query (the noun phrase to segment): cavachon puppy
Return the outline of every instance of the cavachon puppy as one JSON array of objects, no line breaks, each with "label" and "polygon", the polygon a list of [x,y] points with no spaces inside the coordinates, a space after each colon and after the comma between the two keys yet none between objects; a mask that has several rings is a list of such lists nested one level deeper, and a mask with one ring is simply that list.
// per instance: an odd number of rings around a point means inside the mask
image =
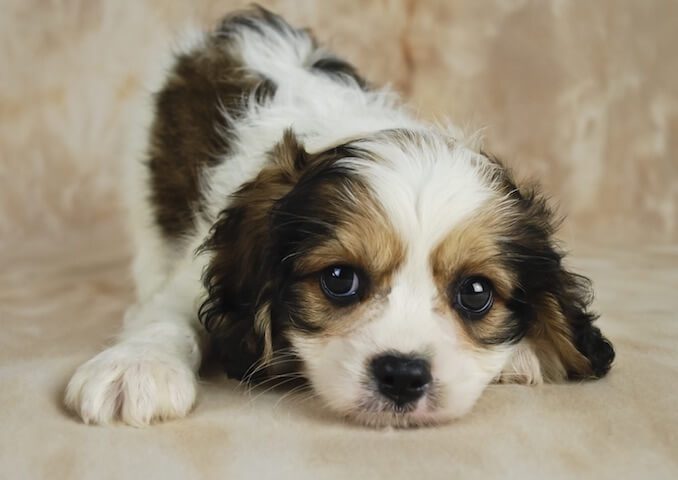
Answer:
[{"label": "cavachon puppy", "polygon": [[127,192],[136,255],[133,266],[138,300],[126,313],[124,330],[116,343],[79,367],[68,384],[64,402],[86,422],[102,424],[117,420],[136,426],[187,415],[195,403],[198,368],[210,345],[231,377],[257,382],[288,371],[304,376],[316,396],[332,411],[365,425],[402,427],[438,424],[467,413],[490,382],[543,383],[605,376],[615,356],[612,346],[593,324],[590,281],[565,269],[553,236],[555,227],[550,210],[535,189],[517,185],[500,161],[471,145],[456,131],[421,122],[399,105],[395,96],[366,82],[351,65],[320,47],[308,31],[297,29],[261,7],[227,16],[214,31],[198,35],[177,55],[149,114],[144,154],[131,166]]}]

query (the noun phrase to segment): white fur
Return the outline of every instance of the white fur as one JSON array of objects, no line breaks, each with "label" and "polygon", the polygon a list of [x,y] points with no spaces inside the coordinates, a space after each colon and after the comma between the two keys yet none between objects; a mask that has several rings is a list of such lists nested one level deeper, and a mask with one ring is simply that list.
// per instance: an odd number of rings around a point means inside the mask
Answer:
[{"label": "white fur", "polygon": [[516,346],[500,375],[497,379],[498,382],[505,383],[511,383],[530,384],[535,385],[544,383],[544,380],[540,362],[535,352],[533,347],[527,339],[523,339]]},{"label": "white fur", "polygon": [[304,36],[282,34],[278,31],[266,29],[267,35],[264,40],[256,31],[244,30],[240,36],[240,50],[249,67],[260,74],[277,82],[276,96],[264,106],[252,101],[246,116],[238,121],[236,146],[226,162],[222,163],[207,175],[205,188],[211,192],[210,199],[211,212],[215,217],[224,206],[224,199],[245,181],[255,176],[266,160],[266,155],[280,140],[285,130],[291,128],[303,143],[306,150],[312,153],[326,149],[346,139],[357,138],[365,134],[393,128],[424,128],[396,105],[396,97],[386,90],[363,92],[354,81],[339,82],[324,75],[310,73],[307,66],[318,53],[311,50],[309,40]]},{"label": "white fur", "polygon": [[201,261],[187,256],[157,291],[129,309],[125,317],[124,330],[116,344],[96,356],[78,369],[67,386],[65,403],[88,423],[109,423],[118,417],[127,424],[138,426],[157,420],[185,416],[193,406],[196,396],[196,372],[200,365],[204,340],[196,315],[200,290]]},{"label": "white fur", "polygon": [[[366,179],[407,245],[407,261],[398,273],[390,295],[373,320],[349,337],[324,341],[294,340],[317,392],[340,412],[353,409],[361,394],[360,379],[365,375],[364,364],[368,357],[387,349],[431,354],[435,379],[442,385],[444,402],[437,419],[459,416],[469,410],[486,384],[498,375],[511,352],[503,350],[477,352],[462,344],[452,321],[433,311],[436,294],[427,257],[444,233],[487,201],[493,192],[484,180],[482,158],[460,144],[452,147],[439,136],[429,135],[425,144],[407,149],[374,140],[367,146],[386,161],[373,163],[347,159],[348,164]],[[119,342],[78,368],[67,388],[65,403],[89,423],[107,423],[117,419],[132,425],[145,425],[155,420],[185,416],[196,400],[196,374],[202,354],[202,331],[195,313],[204,294],[199,277],[209,258],[193,254],[206,236],[211,223],[200,219],[193,237],[169,244],[154,225],[151,208],[147,200],[148,174],[139,161],[144,145],[139,140],[127,182],[132,231],[137,254],[133,266],[139,302],[129,310]],[[237,122],[237,144],[228,159],[204,175],[204,187],[208,201],[208,211],[214,218],[226,206],[227,197],[262,168],[268,151],[280,140],[285,130],[291,127],[309,151],[318,151],[343,141],[395,128],[429,131],[396,104],[394,95],[387,91],[364,92],[351,78],[340,81],[310,71],[307,66],[324,53],[314,49],[309,38],[303,33],[264,28],[263,34],[243,28],[238,37],[238,49],[249,68],[273,80],[278,86],[275,97],[264,105],[251,103],[245,116]],[[202,42],[200,35],[191,35],[186,49],[198,48]],[[150,107],[139,131],[146,132],[151,120]],[[422,418],[432,413],[421,407]]]},{"label": "white fur", "polygon": [[357,144],[380,156],[379,161],[347,159],[342,162],[346,165],[352,167],[363,177],[367,179],[382,206],[386,209],[389,219],[414,255],[422,262],[420,266],[425,269],[431,251],[451,229],[495,196],[484,175],[484,170],[490,168],[485,158],[460,145],[451,146],[438,134],[426,133],[422,143],[400,145],[396,143],[376,140],[362,141]]}]

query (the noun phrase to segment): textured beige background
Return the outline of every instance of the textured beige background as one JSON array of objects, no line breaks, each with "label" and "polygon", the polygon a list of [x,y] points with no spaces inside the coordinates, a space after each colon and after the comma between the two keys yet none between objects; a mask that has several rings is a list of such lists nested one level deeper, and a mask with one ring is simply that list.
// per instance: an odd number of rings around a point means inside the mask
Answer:
[{"label": "textured beige background", "polygon": [[[448,118],[471,131],[483,128],[487,146],[525,175],[539,179],[570,219],[563,237],[567,239],[584,235],[605,243],[632,236],[660,242],[678,239],[678,61],[678,2],[668,0],[546,1],[496,0],[384,1],[326,1],[292,0],[261,2],[285,14],[293,23],[312,26],[319,38],[350,59],[376,83],[391,83],[424,118]],[[2,69],[0,80],[0,179],[0,213],[13,217],[21,210],[22,228],[0,221],[0,232],[12,236],[54,227],[41,210],[46,202],[61,219],[76,222],[100,217],[115,197],[115,172],[128,135],[125,122],[138,106],[139,93],[156,66],[152,60],[187,23],[211,25],[222,13],[246,2],[220,1],[4,1],[0,18]]]},{"label": "textured beige background", "polygon": [[585,385],[490,388],[472,415],[450,426],[413,432],[374,432],[344,425],[320,413],[310,402],[300,405],[269,393],[254,401],[220,382],[208,384],[191,418],[146,430],[87,428],[65,414],[60,406],[63,385],[75,366],[100,349],[116,331],[132,294],[127,266],[129,251],[120,216],[119,168],[148,82],[159,74],[156,59],[187,23],[208,25],[240,2],[145,0],[0,0],[0,425],[0,478],[153,478],[190,478],[200,476],[247,478],[255,471],[264,476],[354,478],[461,478],[515,477],[678,478],[678,365],[676,351],[678,337],[678,158],[678,1],[603,0],[295,1],[261,2],[285,14],[293,23],[312,26],[319,38],[350,59],[376,83],[390,82],[424,118],[449,118],[471,131],[483,128],[488,147],[524,175],[539,179],[569,217],[560,236],[574,247],[573,262],[595,281],[602,327],[618,349],[618,359],[608,379]]}]

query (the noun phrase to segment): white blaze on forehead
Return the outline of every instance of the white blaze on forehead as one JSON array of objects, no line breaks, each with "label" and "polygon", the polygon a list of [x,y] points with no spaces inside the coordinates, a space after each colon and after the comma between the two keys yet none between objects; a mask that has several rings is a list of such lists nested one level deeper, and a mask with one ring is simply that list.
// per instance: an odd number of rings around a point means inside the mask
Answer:
[{"label": "white blaze on forehead", "polygon": [[358,142],[357,145],[378,157],[374,160],[351,159],[346,162],[365,179],[397,231],[405,242],[409,251],[415,250],[426,255],[440,242],[451,229],[477,210],[494,195],[485,173],[493,167],[485,157],[461,145],[455,146],[449,144],[442,138],[429,134],[418,138],[416,142],[408,141],[371,140]]},{"label": "white blaze on forehead", "polygon": [[374,345],[380,350],[426,351],[443,341],[448,349],[457,343],[457,335],[447,318],[442,318],[433,311],[434,301],[439,292],[431,273],[430,254],[451,230],[483,206],[494,194],[487,172],[493,166],[486,158],[462,146],[450,145],[445,138],[431,133],[417,132],[389,138],[385,136],[355,143],[375,158],[367,159],[352,158],[341,161],[364,179],[402,240],[406,248],[406,258],[391,282],[388,300],[382,318],[372,323],[369,336]]}]

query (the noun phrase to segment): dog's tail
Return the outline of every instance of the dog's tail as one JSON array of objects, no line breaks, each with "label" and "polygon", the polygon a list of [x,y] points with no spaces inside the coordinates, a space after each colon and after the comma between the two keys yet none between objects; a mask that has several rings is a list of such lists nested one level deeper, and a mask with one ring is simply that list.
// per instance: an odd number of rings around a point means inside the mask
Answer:
[{"label": "dog's tail", "polygon": [[281,17],[259,6],[255,6],[249,9],[230,14],[221,21],[215,32],[217,36],[227,37],[235,44],[246,67],[277,84],[281,84],[303,71],[329,75],[338,80],[357,83],[361,88],[366,88],[366,83],[357,73],[352,65],[338,58],[328,51],[320,47],[309,30],[294,28]]}]

